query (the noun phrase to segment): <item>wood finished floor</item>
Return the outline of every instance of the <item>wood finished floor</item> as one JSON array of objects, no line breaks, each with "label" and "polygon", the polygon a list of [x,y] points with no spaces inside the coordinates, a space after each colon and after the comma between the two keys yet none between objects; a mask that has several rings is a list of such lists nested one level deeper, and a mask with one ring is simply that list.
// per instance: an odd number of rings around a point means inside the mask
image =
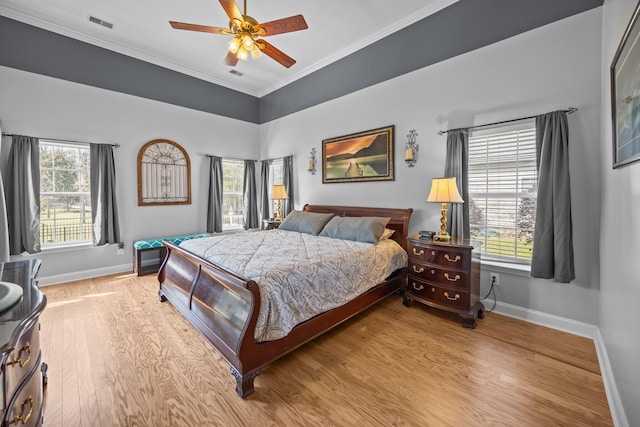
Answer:
[{"label": "wood finished floor", "polygon": [[461,327],[457,317],[439,313],[415,303],[410,309],[403,306],[399,297],[391,297],[269,366],[255,381],[256,392],[243,401],[235,393],[235,382],[229,371],[229,365],[170,304],[157,302],[157,281],[153,275],[140,278],[127,273],[42,288],[49,302],[41,320],[43,359],[49,366],[49,384],[45,394],[44,425],[48,426],[285,426],[294,425],[379,426],[402,425],[425,426],[612,426],[593,341],[491,313],[473,331]]}]

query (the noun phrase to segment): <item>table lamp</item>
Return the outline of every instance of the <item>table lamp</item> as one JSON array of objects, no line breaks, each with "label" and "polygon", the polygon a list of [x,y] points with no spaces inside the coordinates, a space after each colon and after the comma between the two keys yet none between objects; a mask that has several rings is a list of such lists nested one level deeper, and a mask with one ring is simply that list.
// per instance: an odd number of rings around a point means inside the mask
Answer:
[{"label": "table lamp", "polygon": [[427,202],[437,202],[441,203],[441,216],[440,220],[441,226],[440,232],[433,237],[434,241],[450,242],[451,236],[446,232],[447,220],[447,203],[464,203],[464,201],[460,195],[457,186],[455,177],[445,177],[443,178],[433,178],[430,192],[427,199]]},{"label": "table lamp", "polygon": [[284,185],[273,185],[271,192],[271,200],[277,200],[277,206],[275,220],[278,221],[282,221],[283,219],[281,213],[281,200],[289,199]]}]

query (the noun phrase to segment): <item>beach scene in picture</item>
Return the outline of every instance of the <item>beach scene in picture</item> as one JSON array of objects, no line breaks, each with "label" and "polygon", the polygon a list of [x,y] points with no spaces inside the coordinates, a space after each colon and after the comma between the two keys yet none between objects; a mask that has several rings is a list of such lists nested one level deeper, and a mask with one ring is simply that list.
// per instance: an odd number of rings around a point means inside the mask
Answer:
[{"label": "beach scene in picture", "polygon": [[326,180],[351,179],[385,176],[389,176],[389,135],[387,130],[379,133],[333,142],[325,142],[325,176]]}]

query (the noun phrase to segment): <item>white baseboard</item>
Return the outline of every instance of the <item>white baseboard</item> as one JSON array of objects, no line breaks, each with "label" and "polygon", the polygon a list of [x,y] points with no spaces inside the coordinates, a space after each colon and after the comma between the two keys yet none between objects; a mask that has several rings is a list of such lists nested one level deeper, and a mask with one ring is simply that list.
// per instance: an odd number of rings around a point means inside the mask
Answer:
[{"label": "white baseboard", "polygon": [[81,280],[113,274],[129,272],[133,272],[133,263],[128,263],[119,265],[95,269],[79,271],[64,274],[49,276],[38,276],[38,286],[40,287]]},{"label": "white baseboard", "polygon": [[[629,427],[623,406],[618,392],[603,338],[598,327],[594,325],[546,313],[509,304],[498,301],[493,312],[572,334],[588,338],[593,339],[596,350],[602,378],[614,426],[619,427]],[[486,307],[491,307],[495,301],[487,299],[482,301]]]},{"label": "white baseboard", "polygon": [[[498,301],[495,308],[494,312],[500,314],[519,319],[532,323],[591,339],[595,339],[598,332],[598,327],[594,325],[542,312],[509,304]],[[493,300],[484,300],[485,308],[493,306]]]},{"label": "white baseboard", "polygon": [[605,390],[609,404],[614,426],[619,427],[629,427],[629,423],[627,419],[615,381],[605,344],[599,329],[598,328],[596,338],[594,339]]}]

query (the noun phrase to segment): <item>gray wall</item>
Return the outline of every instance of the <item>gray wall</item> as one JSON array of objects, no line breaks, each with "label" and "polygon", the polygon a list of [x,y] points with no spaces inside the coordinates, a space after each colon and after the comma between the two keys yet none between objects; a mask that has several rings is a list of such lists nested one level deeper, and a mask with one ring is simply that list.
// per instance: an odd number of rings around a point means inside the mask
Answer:
[{"label": "gray wall", "polygon": [[606,1],[603,10],[603,28],[601,73],[602,105],[601,118],[602,122],[601,137],[602,193],[600,239],[601,272],[600,327],[616,382],[630,426],[640,426],[640,331],[640,312],[638,308],[640,295],[640,162],[616,170],[612,170],[612,130],[610,110],[610,88],[609,69],[612,59],[635,7],[639,3],[635,0]]},{"label": "gray wall", "polygon": [[[410,231],[439,228],[440,205],[425,202],[432,178],[443,175],[446,137],[437,135],[438,130],[524,117],[573,106],[580,110],[569,116],[573,215],[577,279],[571,285],[531,278],[527,275],[501,268],[501,285],[497,290],[498,301],[592,324],[598,324],[599,268],[597,233],[592,232],[599,228],[600,194],[600,71],[601,9],[594,9],[404,75],[340,98],[295,113],[260,126],[262,159],[291,154],[295,155],[296,207],[301,208],[304,203],[319,203],[414,208]],[[311,175],[305,171],[307,158],[312,147],[322,153],[321,140],[383,126],[395,124],[396,136],[395,181],[386,182],[323,184],[321,174]],[[404,145],[410,128],[417,131],[419,148],[416,167],[408,168],[403,161]],[[485,264],[482,275],[482,292],[487,292],[488,271],[495,268]]]}]

